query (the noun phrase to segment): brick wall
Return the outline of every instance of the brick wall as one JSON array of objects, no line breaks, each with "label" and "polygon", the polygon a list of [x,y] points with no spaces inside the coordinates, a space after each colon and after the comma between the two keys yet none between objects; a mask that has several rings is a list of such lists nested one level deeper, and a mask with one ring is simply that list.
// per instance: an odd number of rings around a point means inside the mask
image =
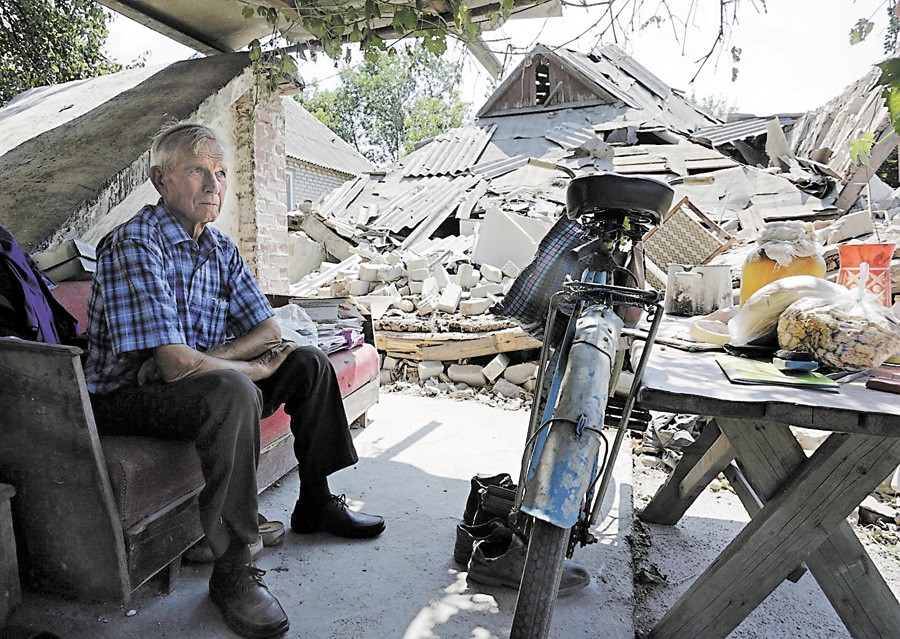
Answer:
[{"label": "brick wall", "polygon": [[287,294],[289,290],[289,269],[284,140],[284,117],[282,105],[276,95],[272,100],[253,105],[252,98],[248,93],[234,105],[238,112],[238,147],[250,150],[241,168],[249,177],[245,192],[239,195],[239,231],[237,241],[241,253],[265,293]]},{"label": "brick wall", "polygon": [[348,180],[353,179],[354,175],[323,168],[303,161],[287,157],[287,169],[293,173],[293,196],[292,203],[294,209],[299,209],[304,200],[316,201],[322,195],[335,189]]}]

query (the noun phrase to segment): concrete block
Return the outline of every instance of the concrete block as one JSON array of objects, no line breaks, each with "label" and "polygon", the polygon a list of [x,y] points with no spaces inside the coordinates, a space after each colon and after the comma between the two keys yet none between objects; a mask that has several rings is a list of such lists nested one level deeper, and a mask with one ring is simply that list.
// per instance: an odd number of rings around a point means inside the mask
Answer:
[{"label": "concrete block", "polygon": [[409,294],[416,295],[421,295],[423,290],[423,281],[410,280],[408,286]]},{"label": "concrete block", "polygon": [[482,264],[480,270],[482,277],[490,282],[501,283],[503,280],[503,273],[499,268],[486,264]]},{"label": "concrete block", "polygon": [[430,297],[422,298],[417,305],[417,310],[419,315],[426,315],[432,313],[437,309],[438,303],[438,299],[435,295]]},{"label": "concrete block", "polygon": [[423,287],[421,293],[422,297],[438,296],[440,292],[440,287],[439,287],[436,279],[432,277],[427,277],[423,282]]},{"label": "concrete block", "polygon": [[398,293],[402,296],[409,296],[412,292],[410,287],[409,284],[401,286],[398,286]]},{"label": "concrete block", "polygon": [[418,365],[418,372],[419,380],[422,381],[437,377],[442,373],[444,369],[442,361],[421,361]]},{"label": "concrete block", "polygon": [[399,362],[399,359],[391,356],[385,355],[382,364],[381,368],[386,369],[393,370]]},{"label": "concrete block", "polygon": [[417,270],[428,269],[428,259],[420,257],[416,257],[406,261],[406,269],[411,272]]},{"label": "concrete block", "polygon": [[527,362],[509,366],[503,371],[503,377],[508,381],[517,385],[521,385],[528,381],[536,378],[538,369],[538,364],[533,362]]},{"label": "concrete block", "polygon": [[459,285],[450,283],[445,287],[441,293],[438,304],[438,309],[444,312],[451,313],[455,313],[461,300],[462,289]]},{"label": "concrete block", "polygon": [[422,268],[412,269],[408,268],[408,274],[411,281],[423,281],[430,276],[430,270],[426,268]]},{"label": "concrete block", "polygon": [[459,283],[463,288],[468,289],[478,285],[480,278],[480,271],[476,271],[473,265],[468,263],[461,263],[458,268]]},{"label": "concrete block", "polygon": [[867,210],[864,210],[846,215],[837,220],[827,228],[818,233],[824,244],[835,244],[845,240],[863,235],[867,235],[875,232],[875,228],[872,219]]},{"label": "concrete block", "polygon": [[509,357],[503,353],[498,353],[483,369],[483,373],[489,380],[494,381],[502,374],[509,364]]},{"label": "concrete block", "polygon": [[392,371],[387,369],[382,369],[379,374],[379,383],[382,387],[393,383]]},{"label": "concrete block", "polygon": [[386,259],[389,265],[403,265],[404,261],[402,255],[396,251],[392,251],[386,255]]},{"label": "concrete block", "polygon": [[378,277],[379,265],[366,262],[359,264],[358,279],[370,282],[377,281]]},{"label": "concrete block", "polygon": [[394,306],[402,311],[409,313],[415,311],[415,305],[412,300],[408,299],[401,299],[394,302]]},{"label": "concrete block", "polygon": [[443,290],[446,286],[450,284],[450,278],[449,274],[446,269],[442,265],[438,265],[433,269],[432,274],[438,286],[439,290]]},{"label": "concrete block", "polygon": [[368,294],[370,282],[359,279],[349,281],[347,288],[347,292],[352,296],[359,296]]},{"label": "concrete block", "polygon": [[494,283],[485,283],[471,289],[470,292],[472,298],[481,297],[487,297],[490,295],[498,295],[502,294],[503,287],[502,284]]},{"label": "concrete block", "polygon": [[523,393],[523,389],[518,386],[511,383],[501,377],[493,386],[493,391],[494,391],[508,398],[514,398],[518,397]]},{"label": "concrete block", "polygon": [[504,275],[511,278],[515,278],[520,273],[520,269],[514,262],[508,261],[502,268],[501,270]]},{"label": "concrete block", "polygon": [[459,310],[463,315],[476,315],[484,313],[494,303],[491,299],[485,298],[472,298],[472,299],[460,301]]},{"label": "concrete block", "polygon": [[465,383],[471,386],[482,387],[486,386],[487,381],[482,372],[482,367],[475,365],[469,365],[451,364],[447,370],[448,377],[454,382],[460,382]]},{"label": "concrete block", "polygon": [[378,268],[377,275],[377,280],[384,282],[394,282],[400,279],[404,273],[404,268],[400,265],[388,266],[382,266]]}]

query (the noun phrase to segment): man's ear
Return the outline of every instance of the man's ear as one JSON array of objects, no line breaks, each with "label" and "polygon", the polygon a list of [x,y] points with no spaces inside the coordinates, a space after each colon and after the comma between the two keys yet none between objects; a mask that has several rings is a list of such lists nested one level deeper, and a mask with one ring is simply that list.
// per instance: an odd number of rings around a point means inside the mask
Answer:
[{"label": "man's ear", "polygon": [[160,195],[164,195],[165,191],[164,174],[161,166],[155,165],[150,167],[150,179],[153,185]]}]

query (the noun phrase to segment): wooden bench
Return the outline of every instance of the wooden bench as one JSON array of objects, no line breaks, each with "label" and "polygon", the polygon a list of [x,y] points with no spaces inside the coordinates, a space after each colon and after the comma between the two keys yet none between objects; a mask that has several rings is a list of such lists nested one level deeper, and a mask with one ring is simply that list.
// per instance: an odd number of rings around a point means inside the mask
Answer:
[{"label": "wooden bench", "polygon": [[[78,348],[0,337],[0,402],[4,415],[3,435],[0,439],[0,482],[11,484],[17,491],[12,503],[22,584],[27,588],[96,600],[128,601],[132,592],[165,568],[172,583],[178,572],[182,553],[202,537],[198,514],[197,496],[204,484],[193,443],[142,437],[98,436]],[[364,420],[366,410],[378,400],[378,355],[372,343],[329,355],[340,382],[348,420]],[[281,409],[261,423],[261,450],[258,478],[260,492],[296,466],[288,417]],[[57,297],[83,322],[84,307],[73,308],[73,300],[86,303],[89,282],[73,282],[68,291],[58,289]]]}]

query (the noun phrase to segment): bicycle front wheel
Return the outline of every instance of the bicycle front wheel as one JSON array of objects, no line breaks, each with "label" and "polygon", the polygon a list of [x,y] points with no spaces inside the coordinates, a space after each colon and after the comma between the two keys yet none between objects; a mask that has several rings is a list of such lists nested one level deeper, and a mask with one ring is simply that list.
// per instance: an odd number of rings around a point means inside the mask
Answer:
[{"label": "bicycle front wheel", "polygon": [[539,519],[535,519],[530,538],[525,565],[517,599],[510,639],[545,639],[548,635],[553,611],[561,579],[570,529],[561,528]]}]

